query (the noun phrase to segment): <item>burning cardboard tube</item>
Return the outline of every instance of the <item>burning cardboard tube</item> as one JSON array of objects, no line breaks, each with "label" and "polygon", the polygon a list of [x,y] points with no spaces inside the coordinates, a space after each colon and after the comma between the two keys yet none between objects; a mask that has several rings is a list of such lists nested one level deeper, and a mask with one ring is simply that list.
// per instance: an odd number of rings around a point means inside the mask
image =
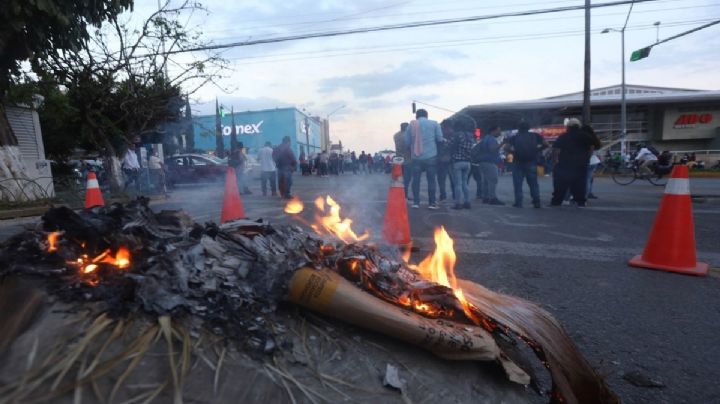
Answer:
[{"label": "burning cardboard tube", "polygon": [[333,271],[325,270],[317,270],[305,267],[296,271],[290,282],[287,300],[318,312],[367,329],[373,330],[421,347],[430,351],[441,358],[452,360],[475,360],[486,361],[499,360],[511,381],[527,385],[530,381],[529,375],[503,354],[491,335],[480,327],[460,323],[444,319],[429,319],[381,300],[363,291]]}]

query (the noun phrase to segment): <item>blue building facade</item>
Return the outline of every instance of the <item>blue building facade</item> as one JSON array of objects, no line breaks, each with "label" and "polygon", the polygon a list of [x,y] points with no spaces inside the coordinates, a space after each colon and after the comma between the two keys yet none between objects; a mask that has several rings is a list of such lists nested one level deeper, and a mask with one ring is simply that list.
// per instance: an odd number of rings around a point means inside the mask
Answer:
[{"label": "blue building facade", "polygon": [[[292,147],[298,157],[302,151],[308,152],[308,142],[310,154],[319,152],[321,148],[321,122],[317,119],[304,114],[296,108],[280,108],[255,111],[235,112],[234,117],[238,142],[242,142],[249,155],[255,155],[267,140],[274,146],[280,145],[284,136],[290,136]],[[204,151],[214,151],[216,147],[215,131],[216,123],[216,115],[193,116],[193,124],[195,148]],[[233,118],[228,112],[221,120],[223,138],[226,150],[230,150],[231,123]]]}]

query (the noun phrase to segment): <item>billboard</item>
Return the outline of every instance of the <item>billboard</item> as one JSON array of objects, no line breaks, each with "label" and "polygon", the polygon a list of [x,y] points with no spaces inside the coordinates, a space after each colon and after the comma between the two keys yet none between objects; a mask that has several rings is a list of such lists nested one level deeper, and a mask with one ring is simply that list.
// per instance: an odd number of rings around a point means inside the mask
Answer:
[{"label": "billboard", "polygon": [[[254,156],[267,140],[274,146],[279,145],[285,136],[290,136],[293,149],[298,156],[309,140],[311,154],[320,150],[320,121],[306,115],[294,108],[282,108],[277,109],[255,111],[237,112],[232,116],[228,114],[221,118],[221,131],[226,150],[230,150],[230,141],[232,130],[231,124],[234,121],[238,142],[242,142],[248,153]],[[216,115],[206,115],[193,117],[195,148],[205,152],[214,151],[216,147],[215,133],[216,127]]]},{"label": "billboard", "polygon": [[667,108],[664,112],[663,129],[662,140],[710,139],[714,138],[720,125],[720,105],[713,107],[705,107],[693,108],[689,107],[675,108]]}]

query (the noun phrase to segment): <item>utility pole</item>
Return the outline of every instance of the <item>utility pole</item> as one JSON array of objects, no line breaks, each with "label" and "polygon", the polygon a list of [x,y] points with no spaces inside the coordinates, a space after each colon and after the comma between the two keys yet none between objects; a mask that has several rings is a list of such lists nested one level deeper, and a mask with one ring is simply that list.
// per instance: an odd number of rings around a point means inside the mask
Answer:
[{"label": "utility pole", "polygon": [[590,51],[591,44],[590,40],[591,10],[591,0],[585,0],[585,45],[584,68],[584,84],[583,97],[582,120],[584,124],[590,124],[591,115],[590,108],[590,86],[591,64],[591,56]]},{"label": "utility pole", "polygon": [[308,118],[309,117],[305,116],[304,121],[304,129],[306,136],[306,146],[307,156],[311,155],[310,154],[310,151],[309,146],[310,148],[309,129],[309,123]]}]

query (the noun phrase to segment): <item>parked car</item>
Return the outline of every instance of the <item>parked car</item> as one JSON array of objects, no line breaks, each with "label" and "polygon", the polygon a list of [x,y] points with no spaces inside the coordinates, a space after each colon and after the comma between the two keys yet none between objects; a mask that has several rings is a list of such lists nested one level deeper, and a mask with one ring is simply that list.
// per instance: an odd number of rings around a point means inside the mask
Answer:
[{"label": "parked car", "polygon": [[224,180],[227,169],[227,164],[221,159],[214,156],[197,154],[179,154],[165,159],[166,174],[166,180],[169,185],[180,183],[211,182]]}]

